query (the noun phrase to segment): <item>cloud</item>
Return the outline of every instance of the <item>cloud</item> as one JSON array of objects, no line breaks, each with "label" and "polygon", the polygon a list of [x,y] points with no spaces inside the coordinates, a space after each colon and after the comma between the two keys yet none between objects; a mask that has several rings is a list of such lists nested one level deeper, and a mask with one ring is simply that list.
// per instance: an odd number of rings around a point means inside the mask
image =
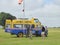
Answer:
[{"label": "cloud", "polygon": [[25,9],[28,10],[34,10],[41,7],[44,3],[44,1],[42,0],[25,0]]},{"label": "cloud", "polygon": [[53,0],[54,4],[60,5],[60,0]]},{"label": "cloud", "polygon": [[[44,5],[44,7],[43,8],[39,8],[34,10],[29,11],[30,13],[47,13],[45,14],[50,13],[60,13],[60,6],[52,4],[48,5]],[[28,12],[28,11],[27,11],[27,12]]]},{"label": "cloud", "polygon": [[[24,16],[22,11],[23,7],[23,3],[20,5],[18,5],[18,0],[0,0],[0,13],[2,11],[10,13],[18,18],[23,17],[29,17],[27,18],[35,17],[40,19],[38,20],[40,20],[42,24],[50,26],[56,26],[60,26],[59,23],[60,23],[59,19],[60,21],[60,0],[24,0],[25,10],[25,14]],[[55,25],[55,24],[56,24],[57,25]]]},{"label": "cloud", "polygon": [[[60,20],[59,16],[60,18],[60,6],[58,5],[52,4],[48,5],[50,4],[46,4],[46,6],[45,4],[43,8],[39,8],[34,10],[28,11],[26,11],[26,16],[29,17],[35,17],[40,19],[38,20],[40,20],[42,24],[50,26],[56,26],[60,26],[59,23],[60,23],[59,19]],[[55,25],[55,24],[56,24],[57,25]]]}]

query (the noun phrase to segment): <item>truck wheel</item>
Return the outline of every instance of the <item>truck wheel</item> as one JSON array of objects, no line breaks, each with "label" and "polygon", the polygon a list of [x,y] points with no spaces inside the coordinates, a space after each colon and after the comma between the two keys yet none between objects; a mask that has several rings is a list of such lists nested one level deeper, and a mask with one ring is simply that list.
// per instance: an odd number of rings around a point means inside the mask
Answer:
[{"label": "truck wheel", "polygon": [[23,37],[23,33],[18,33],[17,37]]}]

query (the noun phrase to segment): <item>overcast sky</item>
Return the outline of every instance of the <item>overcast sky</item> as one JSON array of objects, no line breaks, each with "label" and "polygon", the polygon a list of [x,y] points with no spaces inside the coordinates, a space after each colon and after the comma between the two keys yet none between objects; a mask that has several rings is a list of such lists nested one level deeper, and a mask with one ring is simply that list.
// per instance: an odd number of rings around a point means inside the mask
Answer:
[{"label": "overcast sky", "polygon": [[18,0],[0,0],[0,12],[6,12],[11,14],[17,17],[17,18],[26,17],[30,18],[34,17],[38,18],[43,25],[47,25],[49,27],[60,27],[60,0],[24,0],[25,10],[25,14],[24,16],[22,11],[23,7],[23,3],[20,5],[18,5]]}]

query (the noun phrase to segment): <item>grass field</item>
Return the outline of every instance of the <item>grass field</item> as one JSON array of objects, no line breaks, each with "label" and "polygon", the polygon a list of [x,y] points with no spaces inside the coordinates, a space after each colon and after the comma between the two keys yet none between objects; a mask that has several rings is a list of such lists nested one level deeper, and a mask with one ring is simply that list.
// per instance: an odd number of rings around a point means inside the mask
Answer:
[{"label": "grass field", "polygon": [[18,38],[14,35],[10,35],[9,33],[4,32],[4,30],[2,29],[0,29],[0,45],[60,45],[60,28],[49,28],[48,31],[48,37],[46,37],[43,41],[41,37],[33,37],[33,40],[31,40],[28,38],[22,37],[24,38]]}]

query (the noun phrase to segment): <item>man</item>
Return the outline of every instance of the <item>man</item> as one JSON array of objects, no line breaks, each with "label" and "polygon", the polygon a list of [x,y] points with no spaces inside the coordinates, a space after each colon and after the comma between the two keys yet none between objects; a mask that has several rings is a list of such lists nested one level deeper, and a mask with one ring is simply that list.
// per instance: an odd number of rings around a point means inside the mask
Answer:
[{"label": "man", "polygon": [[27,25],[26,28],[27,28],[26,33],[26,38],[30,36],[29,35],[30,25]]},{"label": "man", "polygon": [[45,37],[45,28],[46,27],[42,26],[42,33],[41,34],[43,40]]},{"label": "man", "polygon": [[30,24],[30,28],[29,35],[30,39],[32,39],[32,31],[34,27],[33,23],[31,26]]},{"label": "man", "polygon": [[36,38],[38,35],[38,25],[36,25]]},{"label": "man", "polygon": [[48,29],[46,25],[45,27],[45,34],[46,38],[48,34]]}]

